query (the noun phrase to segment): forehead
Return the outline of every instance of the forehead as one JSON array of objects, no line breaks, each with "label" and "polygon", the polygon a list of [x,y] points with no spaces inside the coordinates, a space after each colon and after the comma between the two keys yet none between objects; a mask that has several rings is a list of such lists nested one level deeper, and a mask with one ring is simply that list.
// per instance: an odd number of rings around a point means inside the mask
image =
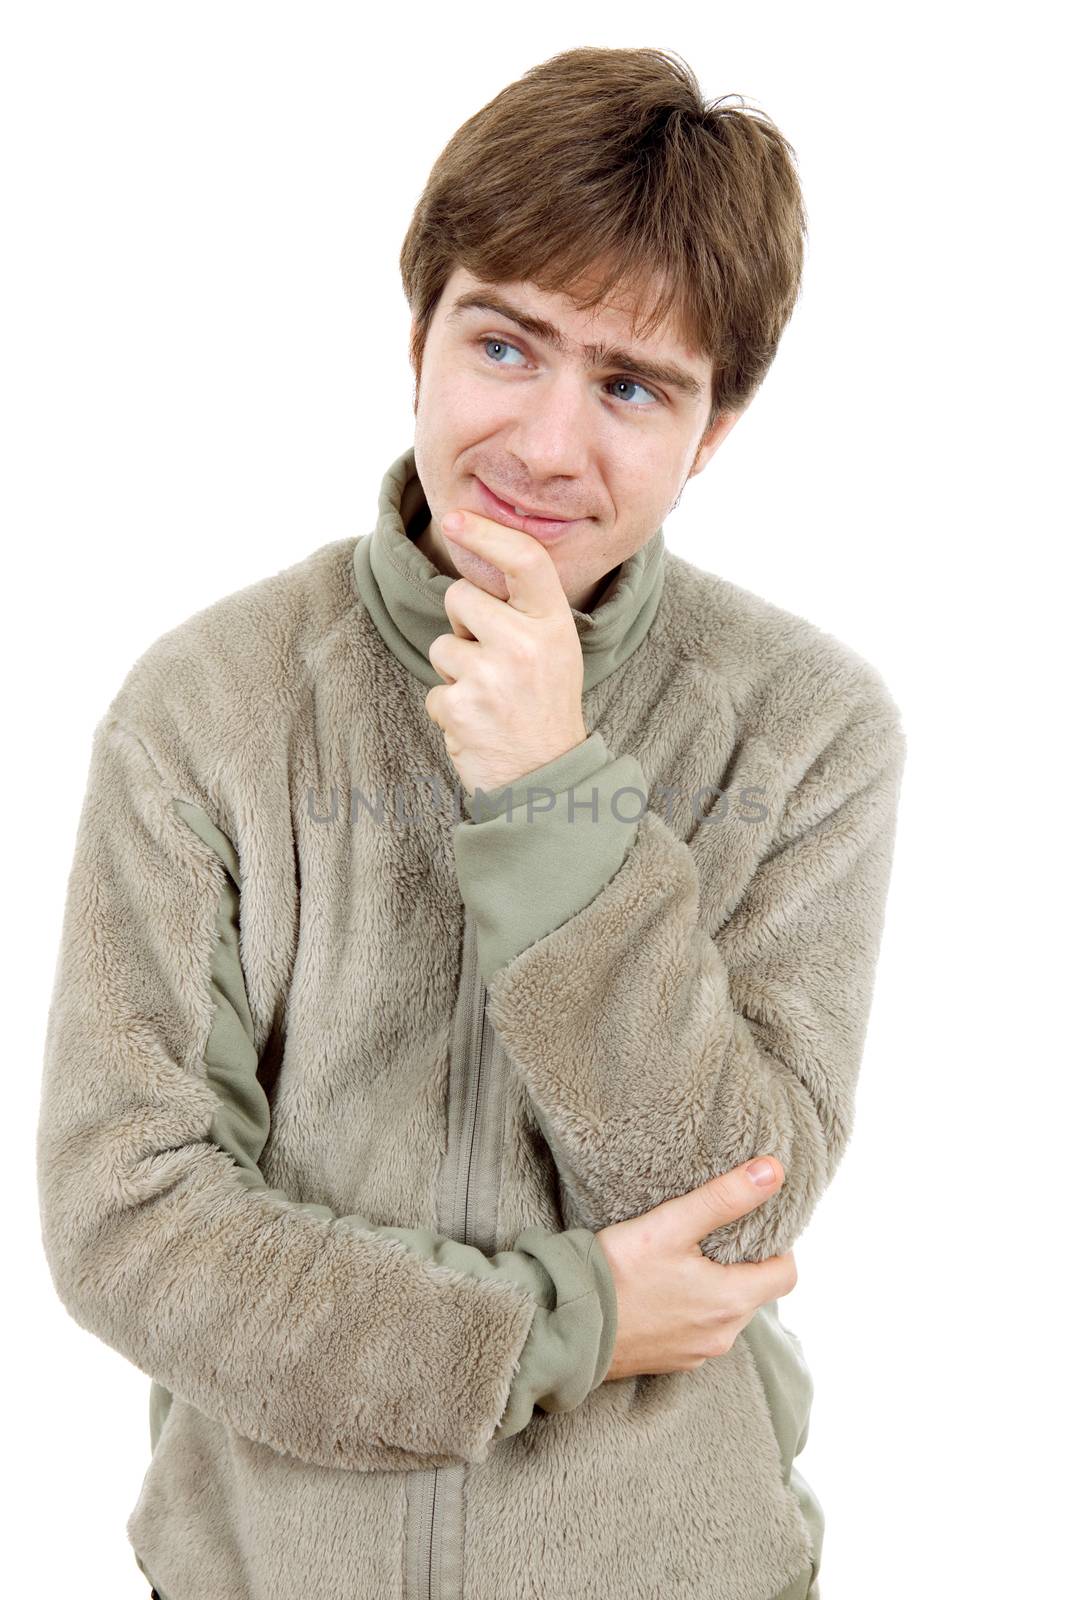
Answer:
[{"label": "forehead", "polygon": [[[531,280],[521,279],[496,280],[478,277],[458,265],[447,280],[442,296],[447,309],[460,299],[482,290],[487,298],[504,299],[554,324],[578,345],[585,338],[619,337],[634,338],[639,324],[650,308],[652,294],[663,286],[658,279],[648,287],[615,285],[609,301],[599,301],[586,311],[577,309],[570,294],[543,290]],[[646,335],[646,340],[698,361],[700,353],[687,344],[676,316],[672,314],[664,319],[653,335]],[[591,276],[575,284],[574,299],[596,292],[596,279]]]}]

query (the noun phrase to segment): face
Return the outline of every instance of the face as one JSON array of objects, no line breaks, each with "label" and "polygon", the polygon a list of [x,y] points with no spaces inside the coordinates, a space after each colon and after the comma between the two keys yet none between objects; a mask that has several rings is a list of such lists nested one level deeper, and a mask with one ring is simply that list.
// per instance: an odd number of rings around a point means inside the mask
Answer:
[{"label": "face", "polygon": [[[637,343],[632,303],[603,304],[580,314],[566,296],[546,293],[525,282],[485,284],[458,267],[449,280],[430,322],[415,390],[415,462],[432,516],[417,545],[441,571],[467,578],[504,600],[508,592],[502,572],[448,539],[439,522],[451,509],[467,510],[505,525],[518,526],[485,491],[511,506],[564,520],[564,528],[551,534],[531,523],[522,529],[545,544],[571,607],[590,611],[618,565],[641,548],[664,522],[689,478],[702,470],[738,416],[721,413],[710,431],[704,431],[710,407],[710,363],[684,344],[667,324]],[[495,305],[492,310],[460,304],[470,294]],[[522,325],[514,314],[543,323],[539,330]]]}]

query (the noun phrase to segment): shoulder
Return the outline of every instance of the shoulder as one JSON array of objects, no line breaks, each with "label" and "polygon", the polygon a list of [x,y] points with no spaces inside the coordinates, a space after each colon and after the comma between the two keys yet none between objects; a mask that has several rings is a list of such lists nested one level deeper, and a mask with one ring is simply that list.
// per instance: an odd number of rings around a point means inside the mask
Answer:
[{"label": "shoulder", "polygon": [[331,644],[344,633],[358,598],[352,575],[353,536],[325,544],[290,566],[223,596],[158,637],[130,667],[108,710],[143,742],[170,783],[212,810],[226,765],[269,749],[271,738],[283,749],[286,726],[312,696],[323,660],[329,657]]},{"label": "shoulder", "polygon": [[904,750],[905,740],[901,711],[880,669],[851,645],[804,617],[667,551],[662,627],[672,649],[691,664],[689,671],[706,675],[721,696],[725,692],[740,724],[767,733],[773,729],[783,743],[824,744],[851,728],[858,738],[865,730]]}]

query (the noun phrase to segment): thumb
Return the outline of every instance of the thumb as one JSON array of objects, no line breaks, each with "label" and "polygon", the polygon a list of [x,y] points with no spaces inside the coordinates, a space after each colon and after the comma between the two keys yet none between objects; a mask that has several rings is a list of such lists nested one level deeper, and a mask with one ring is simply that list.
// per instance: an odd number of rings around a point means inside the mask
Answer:
[{"label": "thumb", "polygon": [[[655,1208],[685,1242],[697,1244],[716,1229],[752,1211],[778,1191],[784,1178],[784,1170],[775,1157],[761,1156],[716,1176],[685,1194],[670,1199]],[[769,1164],[773,1172],[768,1181],[756,1181],[762,1174],[748,1169]]]}]

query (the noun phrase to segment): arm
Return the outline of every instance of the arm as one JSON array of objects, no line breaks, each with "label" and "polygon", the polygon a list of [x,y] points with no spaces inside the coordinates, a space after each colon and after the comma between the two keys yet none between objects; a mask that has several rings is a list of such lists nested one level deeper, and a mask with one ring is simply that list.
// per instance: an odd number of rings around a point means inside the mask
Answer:
[{"label": "arm", "polygon": [[424,1229],[381,1227],[269,1189],[257,1164],[269,1131],[269,1105],[259,1079],[238,943],[239,864],[233,846],[202,809],[179,798],[136,736],[110,713],[97,727],[70,877],[46,1043],[37,1150],[42,1239],[56,1290],[73,1318],[171,1391],[246,1437],[314,1464],[357,1469],[398,1469],[486,1459],[493,1438],[520,1431],[537,1403],[547,1410],[575,1407],[608,1368],[614,1335],[613,1289],[586,1229],[556,1235],[533,1227],[493,1257]]},{"label": "arm", "polygon": [[[840,1161],[852,1125],[855,1088],[869,1009],[892,855],[898,789],[906,746],[894,706],[879,697],[854,707],[767,824],[680,821],[687,838],[627,792],[612,813],[611,796],[631,785],[647,797],[650,787],[636,758],[611,752],[599,733],[521,781],[467,803],[475,818],[455,824],[454,843],[461,892],[476,917],[489,1016],[526,1087],[562,1178],[565,1216],[596,1230],[649,1209],[762,1152],[778,1157],[787,1174],[779,1192],[764,1205],[703,1241],[704,1253],[723,1263],[764,1258],[790,1250]],[[552,809],[526,812],[526,792],[544,788],[559,797]],[[565,791],[572,786],[577,805],[570,821]],[[600,801],[595,822],[589,804],[596,790]]]}]

